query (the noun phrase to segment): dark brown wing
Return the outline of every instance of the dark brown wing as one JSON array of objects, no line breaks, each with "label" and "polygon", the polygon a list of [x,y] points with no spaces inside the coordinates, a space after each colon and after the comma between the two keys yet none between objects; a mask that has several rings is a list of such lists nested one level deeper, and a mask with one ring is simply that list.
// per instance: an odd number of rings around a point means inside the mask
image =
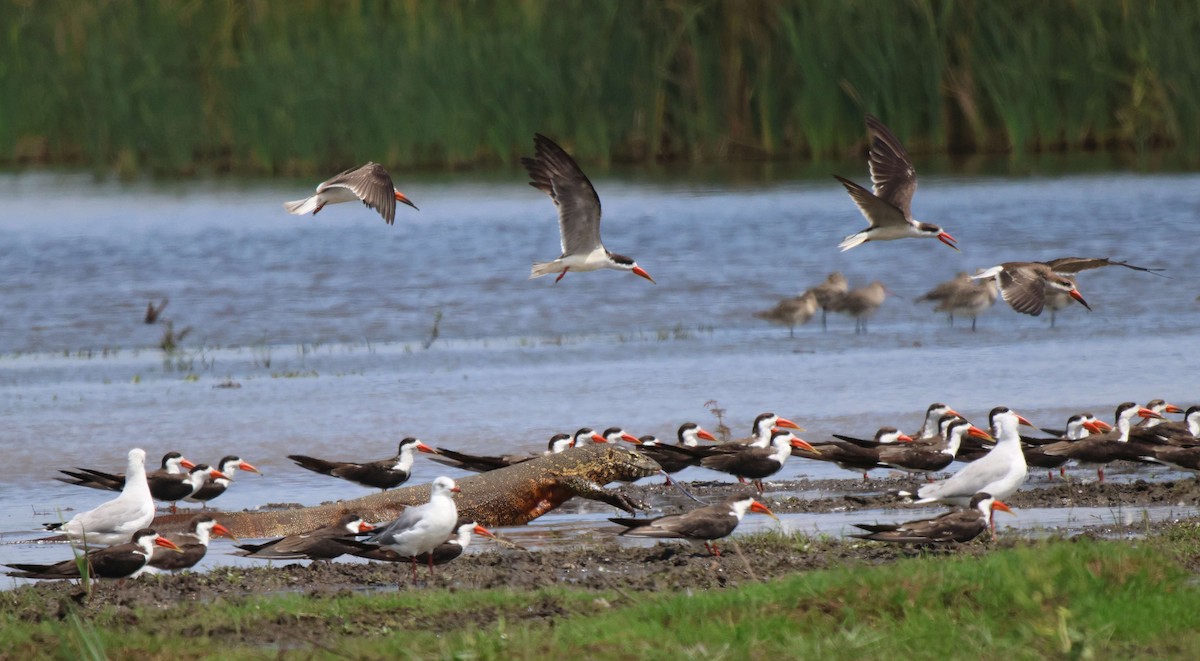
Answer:
[{"label": "dark brown wing", "polygon": [[148,564],[157,569],[172,571],[186,569],[193,567],[205,556],[208,549],[207,544],[193,543],[179,544],[182,554],[166,548],[156,548]]},{"label": "dark brown wing", "polygon": [[600,200],[593,186],[574,160],[560,147],[550,139],[540,134],[535,134],[535,157],[520,159],[532,178],[530,185],[550,195],[558,207],[562,250],[563,255],[588,253],[601,245],[600,232],[601,208]]},{"label": "dark brown wing", "polygon": [[389,225],[394,223],[396,202],[394,185],[389,174],[383,166],[373,162],[368,163],[356,169],[348,170],[324,182],[317,188],[318,192],[330,187],[343,187],[349,189],[369,207],[378,211]]},{"label": "dark brown wing", "polygon": [[900,210],[906,219],[911,217],[911,201],[917,187],[916,173],[906,150],[892,132],[876,117],[868,114],[866,122],[871,141],[868,158],[874,194]]},{"label": "dark brown wing", "polygon": [[1068,275],[1078,273],[1082,271],[1111,266],[1122,266],[1133,270],[1157,274],[1157,272],[1164,270],[1160,268],[1149,268],[1132,265],[1125,261],[1114,261],[1109,258],[1064,257],[1044,262],[1054,272]]},{"label": "dark brown wing", "polygon": [[945,514],[935,518],[908,522],[895,526],[879,526],[857,525],[862,529],[870,531],[869,535],[853,535],[854,537],[894,543],[934,543],[965,542],[975,538],[987,527],[984,518],[977,510],[965,510]]},{"label": "dark brown wing", "polygon": [[713,540],[727,536],[735,529],[738,521],[727,504],[719,504],[699,508],[685,514],[660,517],[642,523],[637,520],[609,519],[624,525],[630,525],[630,521],[642,524],[622,532],[621,535],[661,538],[683,538],[705,540]]},{"label": "dark brown wing", "polygon": [[999,275],[1002,298],[1017,312],[1034,316],[1040,315],[1044,307],[1045,293],[1045,287],[1042,278],[1033,266],[1028,264],[1006,264]]},{"label": "dark brown wing", "polygon": [[872,227],[883,226],[901,226],[909,223],[905,212],[898,208],[893,204],[881,198],[854,182],[834,174],[834,177],[844,186],[864,216]]}]

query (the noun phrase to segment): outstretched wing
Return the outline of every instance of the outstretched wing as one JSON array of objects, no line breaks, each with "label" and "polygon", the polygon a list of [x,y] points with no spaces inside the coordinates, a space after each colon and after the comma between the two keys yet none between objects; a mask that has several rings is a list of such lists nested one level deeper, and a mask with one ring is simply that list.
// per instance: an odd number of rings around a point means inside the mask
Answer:
[{"label": "outstretched wing", "polygon": [[389,225],[394,223],[396,201],[394,185],[389,174],[383,166],[373,162],[369,162],[359,168],[348,170],[326,181],[317,188],[318,192],[328,188],[341,187],[348,189],[367,206],[378,211]]},{"label": "outstretched wing", "polygon": [[1020,267],[1006,267],[1000,272],[998,277],[1003,298],[1016,312],[1037,316],[1043,311],[1045,297],[1045,288],[1042,278],[1031,269]]},{"label": "outstretched wing", "polygon": [[872,115],[867,115],[866,122],[871,141],[868,156],[869,167],[875,195],[900,210],[906,218],[911,218],[911,201],[917,187],[916,173],[907,152],[896,136],[877,118]]},{"label": "outstretched wing", "polygon": [[1149,268],[1132,265],[1125,261],[1115,261],[1109,258],[1064,257],[1044,262],[1052,271],[1062,274],[1073,274],[1088,270],[1111,266],[1122,266],[1129,269],[1156,274],[1165,269],[1159,268]]},{"label": "outstretched wing", "polygon": [[877,196],[858,184],[842,177],[833,175],[844,186],[862,213],[872,227],[889,226],[902,226],[909,223],[903,211],[887,201]]},{"label": "outstretched wing", "polygon": [[586,176],[575,162],[561,147],[545,136],[535,134],[535,157],[520,159],[532,178],[530,185],[550,195],[558,207],[562,250],[563,255],[589,253],[601,245],[600,234],[601,206],[599,198],[594,188]]}]

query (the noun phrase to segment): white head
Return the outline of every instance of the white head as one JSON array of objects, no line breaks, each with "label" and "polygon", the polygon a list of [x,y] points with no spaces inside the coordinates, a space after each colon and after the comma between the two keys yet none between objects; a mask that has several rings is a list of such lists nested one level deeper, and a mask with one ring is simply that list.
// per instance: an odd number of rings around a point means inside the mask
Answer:
[{"label": "white head", "polygon": [[171,451],[164,455],[162,459],[161,468],[170,474],[179,474],[185,469],[190,469],[194,467],[194,464],[182,456],[182,454],[176,451]]},{"label": "white head", "polygon": [[911,442],[913,439],[909,436],[901,432],[894,427],[881,427],[876,433],[874,439],[877,442],[883,444],[892,444],[900,442]]},{"label": "white head", "polygon": [[336,525],[342,528],[348,533],[354,535],[372,530],[375,527],[367,523],[358,515],[354,513],[347,513],[339,519]]},{"label": "white head", "polygon": [[436,454],[437,451],[421,442],[419,439],[412,437],[406,437],[399,443],[397,459],[392,470],[410,471],[414,461],[414,451],[417,451]]},{"label": "white head", "polygon": [[551,437],[548,444],[548,453],[553,454],[560,453],[567,449],[575,446],[575,440],[569,435],[560,433]]},{"label": "white head", "polygon": [[126,473],[131,475],[137,473],[144,474],[146,454],[144,450],[139,448],[135,448],[130,450],[127,456],[127,469]]},{"label": "white head", "polygon": [[254,466],[242,460],[239,456],[233,455],[227,455],[220,460],[218,464],[219,469],[227,479],[232,480],[238,470],[257,473],[261,475],[261,472]]},{"label": "white head", "polygon": [[715,442],[717,439],[711,434],[695,423],[691,422],[685,422],[679,428],[677,434],[677,439],[680,445],[691,447],[695,447],[699,445],[699,439],[703,439]]},{"label": "white head", "polygon": [[740,522],[746,513],[750,511],[766,514],[778,521],[778,517],[768,508],[760,502],[756,500],[752,494],[744,493],[730,498],[727,502],[730,508],[730,513]]},{"label": "white head", "polygon": [[193,518],[189,524],[189,532],[197,538],[198,543],[206,546],[209,544],[211,536],[218,535],[233,538],[233,536],[229,530],[215,520],[211,515],[205,514],[200,514]]},{"label": "white head", "polygon": [[1019,442],[1018,425],[1034,426],[1027,420],[1004,406],[994,408],[990,413],[989,417],[993,432],[999,442],[1010,441]]},{"label": "white head", "polygon": [[921,439],[933,438],[939,431],[938,422],[943,416],[948,415],[958,416],[958,413],[949,406],[943,403],[933,403],[928,408],[921,430]]},{"label": "white head", "polygon": [[434,479],[431,485],[431,498],[440,497],[451,498],[453,493],[459,493],[460,489],[454,480],[448,477],[441,476]]},{"label": "white head", "polygon": [[1200,437],[1200,406],[1193,406],[1186,410],[1184,419],[1192,436],[1196,437]]},{"label": "white head", "polygon": [[1090,414],[1077,414],[1070,417],[1067,422],[1065,432],[1065,437],[1069,440],[1078,440],[1087,437],[1091,433],[1083,424],[1088,421],[1087,417],[1095,417]]},{"label": "white head", "polygon": [[610,427],[604,431],[597,442],[616,443],[623,441],[638,444],[638,438],[629,434],[619,427]]}]

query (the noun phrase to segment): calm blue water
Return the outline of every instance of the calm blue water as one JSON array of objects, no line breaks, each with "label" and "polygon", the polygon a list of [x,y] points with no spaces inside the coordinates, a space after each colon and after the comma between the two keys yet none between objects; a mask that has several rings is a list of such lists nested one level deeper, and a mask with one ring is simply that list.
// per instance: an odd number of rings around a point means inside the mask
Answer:
[{"label": "calm blue water", "polygon": [[[18,538],[58,508],[91,508],[109,496],[52,481],[58,467],[120,468],[128,447],[143,446],[153,458],[173,448],[200,462],[237,452],[268,474],[242,476],[217,505],[234,510],[274,502],[314,503],[369,493],[364,489],[297,469],[283,456],[294,452],[349,459],[381,459],[407,434],[435,445],[491,453],[540,448],[553,432],[616,425],[669,438],[682,421],[715,422],[703,404],[717,399],[740,436],[757,413],[772,409],[804,424],[812,441],[836,431],[868,435],[884,423],[914,430],[927,403],[944,400],[981,421],[990,407],[1004,403],[1047,427],[1084,408],[1108,417],[1117,402],[1163,397],[1183,406],[1196,403],[1200,278],[1193,267],[1200,202],[1200,174],[1015,177],[924,177],[914,205],[919,218],[941,224],[960,241],[961,255],[932,240],[871,244],[840,254],[835,244],[864,223],[839,185],[827,178],[759,185],[597,179],[605,211],[604,237],[611,250],[633,256],[660,284],[613,271],[527,281],[529,262],[558,256],[554,207],[520,176],[474,181],[419,180],[400,186],[422,209],[399,208],[394,228],[358,204],[328,207],[317,217],[290,217],[279,204],[310,191],[313,182],[129,184],[98,183],[88,175],[0,175],[0,415],[4,470],[0,472],[0,530]],[[1068,255],[1113,257],[1168,270],[1171,280],[1115,268],[1084,273],[1079,285],[1095,312],[1073,307],[1060,314],[1057,328],[999,305],[980,319],[979,333],[952,327],[912,299],[953,274],[1012,260],[1042,260]],[[838,268],[857,286],[879,277],[904,300],[888,299],[866,336],[854,336],[852,319],[833,317],[828,333],[811,324],[790,341],[785,330],[752,318],[750,314],[819,281]],[[170,296],[164,317],[190,330],[181,354],[167,361],[156,347],[163,328],[141,323],[146,301]],[[780,475],[846,476],[836,468],[793,462]],[[427,480],[449,470],[419,461],[414,480]],[[437,341],[424,350],[437,311],[442,313]],[[229,379],[241,388],[213,388]]]}]

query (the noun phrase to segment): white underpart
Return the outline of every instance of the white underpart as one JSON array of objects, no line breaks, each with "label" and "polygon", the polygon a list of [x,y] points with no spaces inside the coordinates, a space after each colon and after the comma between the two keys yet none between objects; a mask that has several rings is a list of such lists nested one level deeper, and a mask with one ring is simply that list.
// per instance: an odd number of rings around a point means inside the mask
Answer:
[{"label": "white underpart", "polygon": [[554,273],[560,273],[568,269],[572,272],[585,272],[608,268],[620,270],[629,270],[624,266],[616,264],[609,259],[607,252],[603,246],[598,246],[588,253],[565,255],[551,262],[534,262],[532,269],[530,279]]},{"label": "white underpart", "polygon": [[468,547],[471,541],[474,528],[477,524],[471,522],[458,527],[455,537],[451,540],[456,543],[464,550]]},{"label": "white underpart", "polygon": [[772,416],[761,421],[755,431],[755,438],[749,445],[755,447],[765,448],[770,446],[773,432],[772,429],[778,420],[778,416]]},{"label": "white underpart", "polygon": [[315,212],[324,205],[361,200],[352,190],[344,186],[331,186],[305,199],[286,202],[283,205],[288,212],[297,215],[302,215]]},{"label": "white underpart", "polygon": [[394,523],[386,527],[376,536],[370,539],[406,558],[431,551],[450,537],[454,530],[457,519],[457,508],[452,498],[453,480],[441,476],[432,483],[430,502],[406,509]]},{"label": "white underpart", "polygon": [[187,481],[191,484],[192,489],[189,495],[193,494],[205,485],[208,475],[207,471],[196,471],[189,473]]},{"label": "white underpart", "polygon": [[410,472],[415,460],[414,453],[415,443],[403,445],[400,449],[400,452],[396,462],[391,469],[397,471]]},{"label": "white underpart", "polygon": [[773,439],[772,444],[775,450],[771,456],[778,461],[781,467],[791,455],[791,450],[790,441],[796,437],[793,434],[789,433],[777,437]]},{"label": "white underpart", "polygon": [[551,452],[553,454],[561,453],[572,446],[573,442],[569,437],[565,439],[560,439],[554,443]]},{"label": "white underpart", "polygon": [[996,446],[985,456],[969,464],[946,480],[924,485],[918,491],[918,504],[938,502],[967,506],[972,496],[982,490],[1001,500],[1015,492],[1027,477],[1027,468],[1017,429],[1019,423],[1016,415],[1010,411],[997,416],[995,423],[999,428]]},{"label": "white underpart", "polygon": [[128,456],[125,485],[119,496],[91,510],[78,514],[58,530],[74,541],[83,540],[91,544],[106,545],[120,544],[129,541],[136,531],[147,526],[153,520],[155,508],[146,479],[144,463],[145,453],[140,449],[133,449]]}]

